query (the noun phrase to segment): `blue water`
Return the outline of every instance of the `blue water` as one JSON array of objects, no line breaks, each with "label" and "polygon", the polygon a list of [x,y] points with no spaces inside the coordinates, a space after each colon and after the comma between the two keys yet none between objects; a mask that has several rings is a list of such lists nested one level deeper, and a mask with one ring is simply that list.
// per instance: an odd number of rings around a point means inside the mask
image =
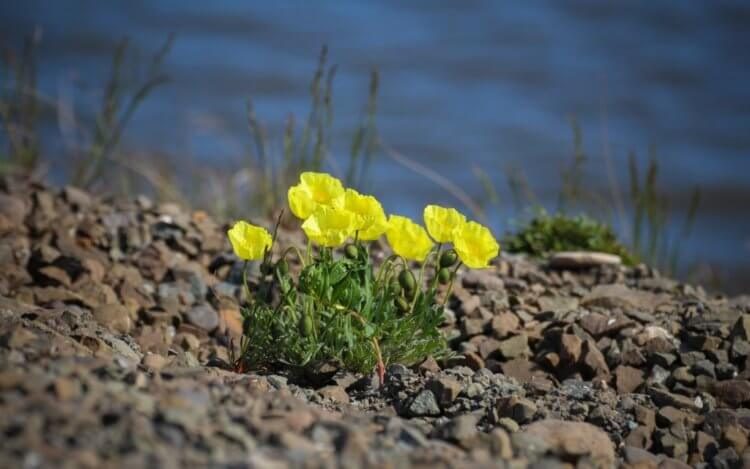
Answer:
[{"label": "blue water", "polygon": [[[92,110],[109,69],[113,45],[126,34],[146,57],[171,31],[178,36],[165,68],[174,80],[147,101],[128,130],[124,148],[159,152],[182,162],[231,170],[243,162],[252,143],[246,130],[245,99],[252,96],[259,114],[278,143],[283,121],[291,112],[301,122],[307,114],[309,82],[321,44],[329,44],[331,62],[339,64],[334,91],[335,113],[333,159],[344,165],[350,133],[363,114],[370,70],[376,67],[382,78],[377,111],[379,132],[387,144],[462,186],[472,197],[484,197],[471,168],[480,167],[497,186],[502,203],[490,215],[494,228],[501,233],[516,214],[506,182],[508,165],[520,168],[543,203],[553,209],[560,183],[560,171],[572,156],[571,115],[581,124],[588,158],[587,185],[608,188],[605,149],[622,192],[627,189],[627,153],[635,151],[644,167],[649,146],[656,146],[663,184],[678,210],[686,205],[691,188],[701,186],[704,197],[694,234],[683,248],[685,264],[706,263],[721,267],[727,287],[750,289],[750,183],[750,53],[750,5],[741,1],[652,2],[554,1],[521,2],[479,1],[300,1],[296,2],[29,0],[0,4],[0,31],[14,45],[37,24],[44,31],[40,59],[41,88],[52,96],[70,95],[81,111]],[[417,216],[425,203],[459,204],[430,181],[381,156],[371,171],[372,191],[382,199],[388,210]],[[51,152],[60,143],[50,137]],[[678,230],[679,217],[669,229]]]}]

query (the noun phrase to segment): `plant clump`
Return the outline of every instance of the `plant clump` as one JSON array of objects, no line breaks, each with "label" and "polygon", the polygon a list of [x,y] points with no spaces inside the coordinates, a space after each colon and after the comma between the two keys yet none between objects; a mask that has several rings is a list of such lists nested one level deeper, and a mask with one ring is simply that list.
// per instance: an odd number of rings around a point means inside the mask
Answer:
[{"label": "plant clump", "polygon": [[[446,341],[439,327],[444,319],[443,309],[459,267],[484,268],[499,253],[499,246],[487,227],[469,221],[455,209],[430,205],[423,211],[427,229],[408,218],[396,215],[387,216],[376,198],[343,187],[341,182],[328,174],[305,172],[288,192],[290,210],[303,221],[301,226],[308,239],[306,252],[292,245],[274,257],[271,249],[276,237],[263,228],[239,221],[229,230],[228,235],[237,256],[246,261],[245,273],[251,261],[260,261],[260,279],[252,285],[246,279],[245,286],[251,292],[249,303],[243,310],[244,332],[237,369],[263,369],[283,367],[295,369],[315,368],[324,364],[359,372],[367,372],[377,368],[381,378],[388,363],[415,364],[430,355],[440,357],[447,353]],[[370,252],[370,243],[383,235],[387,238],[394,253],[376,265]],[[301,268],[290,268],[288,257],[297,258]]]},{"label": "plant clump", "polygon": [[556,252],[567,251],[591,251],[608,253],[618,255],[626,265],[634,265],[638,259],[625,246],[620,243],[611,227],[583,215],[569,216],[561,214],[550,215],[543,211],[532,219],[515,234],[506,238],[505,243],[508,251],[514,253],[523,253],[537,257],[542,257]]}]

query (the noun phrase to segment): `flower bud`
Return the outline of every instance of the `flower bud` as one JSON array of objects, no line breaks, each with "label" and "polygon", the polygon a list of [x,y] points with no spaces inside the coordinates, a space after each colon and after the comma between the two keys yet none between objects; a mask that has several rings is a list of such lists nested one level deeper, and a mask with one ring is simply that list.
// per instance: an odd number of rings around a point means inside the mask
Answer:
[{"label": "flower bud", "polygon": [[457,262],[458,258],[457,253],[452,249],[445,251],[441,254],[439,261],[439,265],[441,268],[445,268],[453,266]]},{"label": "flower bud", "polygon": [[398,280],[393,278],[390,282],[389,287],[390,291],[395,295],[399,295],[401,292],[402,288]]},{"label": "flower bud", "polygon": [[438,272],[438,282],[442,285],[446,285],[451,279],[452,275],[449,269],[445,268],[441,268]]},{"label": "flower bud", "polygon": [[313,333],[313,321],[311,316],[305,313],[300,320],[300,334],[305,337],[310,337]]},{"label": "flower bud", "polygon": [[394,301],[395,306],[397,307],[399,311],[403,313],[408,311],[409,309],[409,303],[404,298],[399,296]]},{"label": "flower bud", "polygon": [[353,244],[348,244],[345,248],[344,253],[345,251],[345,256],[349,259],[353,260],[357,258],[359,254],[359,250],[357,246]]},{"label": "flower bud", "polygon": [[416,286],[416,281],[412,272],[407,269],[403,269],[398,276],[398,280],[402,288],[408,292],[414,291]]},{"label": "flower bud", "polygon": [[277,262],[275,267],[278,274],[278,275],[282,276],[288,274],[289,270],[289,266],[287,261],[283,258],[282,258]]}]

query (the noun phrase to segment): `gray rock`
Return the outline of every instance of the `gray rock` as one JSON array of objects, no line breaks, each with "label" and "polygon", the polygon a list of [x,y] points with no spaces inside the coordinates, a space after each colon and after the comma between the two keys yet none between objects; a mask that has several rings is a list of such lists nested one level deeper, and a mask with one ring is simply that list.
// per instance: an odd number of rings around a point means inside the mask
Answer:
[{"label": "gray rock", "polygon": [[219,317],[217,312],[209,304],[203,304],[192,307],[186,312],[186,318],[188,322],[198,327],[207,332],[211,332],[219,326]]},{"label": "gray rock", "polygon": [[424,389],[411,399],[406,409],[408,415],[413,417],[432,416],[440,415],[441,411],[436,398],[432,391]]}]

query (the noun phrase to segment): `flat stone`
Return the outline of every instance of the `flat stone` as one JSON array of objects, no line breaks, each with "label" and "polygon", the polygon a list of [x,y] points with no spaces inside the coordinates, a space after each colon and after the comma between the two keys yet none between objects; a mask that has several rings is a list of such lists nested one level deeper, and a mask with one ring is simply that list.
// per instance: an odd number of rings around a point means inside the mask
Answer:
[{"label": "flat stone", "polygon": [[659,305],[668,304],[671,300],[671,296],[664,294],[656,294],[644,291],[631,289],[623,284],[611,284],[607,285],[597,285],[592,290],[582,301],[582,305],[588,307],[600,307],[606,309],[640,309],[648,311],[654,311]]},{"label": "flat stone", "polygon": [[509,336],[509,335],[518,331],[520,326],[520,322],[518,318],[515,314],[508,312],[504,312],[493,317],[490,323],[490,328],[494,336],[499,339],[503,339]]},{"label": "flat stone", "polygon": [[578,309],[579,305],[579,300],[573,297],[559,296],[542,296],[537,299],[539,307],[542,312],[552,312],[557,315],[561,315]]},{"label": "flat stone", "polygon": [[562,269],[575,269],[595,267],[605,265],[620,265],[622,261],[620,257],[613,254],[590,251],[562,251],[552,254],[549,258],[548,262],[550,267]]}]

